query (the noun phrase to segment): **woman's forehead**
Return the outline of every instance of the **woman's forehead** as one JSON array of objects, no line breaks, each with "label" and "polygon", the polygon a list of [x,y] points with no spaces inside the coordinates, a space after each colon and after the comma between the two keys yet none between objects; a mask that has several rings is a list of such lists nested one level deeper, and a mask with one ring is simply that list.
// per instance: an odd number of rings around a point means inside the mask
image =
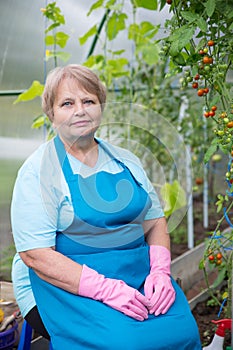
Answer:
[{"label": "woman's forehead", "polygon": [[59,84],[56,92],[57,94],[61,94],[72,93],[76,94],[78,93],[83,94],[96,96],[96,95],[93,90],[92,92],[91,92],[86,89],[77,79],[69,77],[64,77]]}]

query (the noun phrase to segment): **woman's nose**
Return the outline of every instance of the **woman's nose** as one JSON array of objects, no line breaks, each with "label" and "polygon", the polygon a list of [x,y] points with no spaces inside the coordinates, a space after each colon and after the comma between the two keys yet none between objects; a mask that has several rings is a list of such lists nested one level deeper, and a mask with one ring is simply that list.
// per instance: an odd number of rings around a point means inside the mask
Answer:
[{"label": "woman's nose", "polygon": [[85,110],[83,105],[82,102],[79,102],[75,104],[75,110],[74,115],[77,116],[81,116],[85,114]]}]

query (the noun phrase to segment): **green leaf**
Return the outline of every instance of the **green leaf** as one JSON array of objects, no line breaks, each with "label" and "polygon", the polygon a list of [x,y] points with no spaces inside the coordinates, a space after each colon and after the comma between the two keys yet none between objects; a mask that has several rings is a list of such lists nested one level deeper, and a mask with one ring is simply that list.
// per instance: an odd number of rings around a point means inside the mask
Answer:
[{"label": "green leaf", "polygon": [[169,51],[172,56],[176,56],[190,41],[193,37],[195,32],[196,27],[195,26],[191,26],[185,25],[175,30],[168,38],[168,39],[171,43],[170,51]]},{"label": "green leaf", "polygon": [[130,40],[134,40],[136,43],[136,44],[140,43],[144,44],[146,39],[147,40],[153,38],[157,33],[159,29],[159,26],[156,26],[150,23],[150,22],[145,21],[141,23],[139,24],[141,25],[135,24],[131,24],[129,27],[128,33],[128,37]]},{"label": "green leaf", "polygon": [[103,64],[105,60],[104,56],[102,55],[92,55],[90,56],[89,56],[87,60],[84,63],[85,66],[93,69],[94,70],[101,70],[103,68]]},{"label": "green leaf", "polygon": [[118,8],[118,3],[115,8],[116,0],[108,0],[105,5],[106,8],[111,9]]},{"label": "green leaf", "polygon": [[58,25],[65,24],[65,19],[61,12],[60,8],[56,6],[56,2],[55,2],[48,4],[46,7],[46,11],[44,13],[45,16],[52,21],[58,23]]},{"label": "green leaf", "polygon": [[211,144],[209,148],[207,150],[204,156],[204,163],[206,164],[212,156],[217,150],[218,146],[217,141],[218,140],[214,139]]},{"label": "green leaf", "polygon": [[60,58],[61,60],[65,62],[69,60],[71,56],[71,54],[67,52],[56,51],[56,52],[49,51],[47,55],[46,53],[46,59],[44,60],[48,61],[52,58],[57,57],[55,58]]},{"label": "green leaf", "polygon": [[49,35],[45,36],[45,42],[46,46],[49,46],[54,45],[54,36],[52,35]]},{"label": "green leaf", "polygon": [[233,31],[233,22],[229,27],[230,32],[232,29]]},{"label": "green leaf", "polygon": [[[107,61],[107,65],[111,67],[110,70],[113,75],[121,72],[121,73],[125,72],[123,73],[128,72],[123,68],[129,63],[127,59],[125,58],[121,58],[117,59],[111,59]],[[108,68],[109,70],[109,67]]]},{"label": "green leaf", "polygon": [[140,31],[139,25],[135,23],[132,24],[131,23],[128,29],[128,39],[133,40],[135,40],[135,42],[138,35],[139,35]]},{"label": "green leaf", "polygon": [[233,18],[233,10],[232,10],[227,13],[226,14],[227,18],[229,19]]},{"label": "green leaf", "polygon": [[227,270],[226,267],[222,268],[218,273],[218,275],[212,286],[212,288],[217,288],[224,279],[226,275]]},{"label": "green leaf", "polygon": [[125,52],[125,49],[120,49],[122,50],[112,51],[110,49],[109,53],[110,52],[114,55],[120,55]]},{"label": "green leaf", "polygon": [[43,92],[44,88],[44,84],[43,86],[39,81],[33,81],[33,82],[29,89],[25,91],[21,94],[18,97],[13,103],[14,104],[18,103],[19,102],[28,101],[33,99],[38,96],[41,96]]},{"label": "green leaf", "polygon": [[213,14],[215,10],[216,5],[216,1],[214,0],[207,0],[207,1],[204,5],[206,8],[206,12],[209,18],[210,17],[213,15]]},{"label": "green leaf", "polygon": [[156,26],[151,23],[147,21],[144,21],[140,23],[140,32],[142,36],[148,38],[152,38],[157,34],[160,27],[159,25],[157,26]]},{"label": "green leaf", "polygon": [[88,17],[91,13],[91,12],[103,6],[104,0],[99,0],[95,2],[91,7],[87,14]]},{"label": "green leaf", "polygon": [[41,115],[37,117],[36,117],[33,122],[31,127],[34,128],[38,128],[42,127],[45,123],[46,116],[45,115]]},{"label": "green leaf", "polygon": [[199,269],[202,270],[205,268],[205,262],[204,258],[200,260],[199,265]]},{"label": "green leaf", "polygon": [[57,27],[60,26],[60,23],[56,22],[57,23],[54,23],[48,27],[45,31],[45,33],[49,33],[48,32],[53,30]]},{"label": "green leaf", "polygon": [[55,133],[52,127],[50,127],[48,131],[47,138],[47,140],[51,140],[55,135]]},{"label": "green leaf", "polygon": [[189,11],[181,11],[181,13],[180,13],[182,17],[186,20],[191,23],[194,22],[199,19],[199,15],[191,12]]},{"label": "green leaf", "polygon": [[224,203],[219,203],[217,206],[217,210],[216,210],[218,214],[222,209],[223,205],[223,204]]},{"label": "green leaf", "polygon": [[166,0],[160,0],[160,6],[159,11],[160,11],[167,5]]},{"label": "green leaf", "polygon": [[136,7],[140,7],[145,8],[151,10],[157,10],[158,5],[157,0],[131,0],[131,3]]},{"label": "green leaf", "polygon": [[69,35],[65,34],[67,33],[61,32],[57,32],[55,35],[56,40],[56,44],[58,45],[62,48],[64,48],[65,47],[67,42],[69,38]]},{"label": "green leaf", "polygon": [[185,66],[186,65],[186,61],[182,53],[179,53],[179,54],[173,57],[173,61],[177,64],[181,66]]},{"label": "green leaf", "polygon": [[160,48],[157,44],[153,43],[148,43],[146,44],[137,46],[136,51],[138,54],[139,52],[142,54],[142,58],[147,64],[152,65],[158,63],[159,59],[159,56]]},{"label": "green leaf", "polygon": [[64,48],[66,45],[68,38],[69,40],[69,35],[66,34],[62,32],[57,32],[54,36],[52,35],[47,35],[45,38],[46,47],[47,46],[49,46],[57,44],[58,45],[62,48]]},{"label": "green leaf", "polygon": [[172,41],[169,51],[170,55],[173,57],[178,55],[179,53],[180,52],[178,39],[174,39],[176,40]]},{"label": "green leaf", "polygon": [[222,146],[224,145],[220,144],[219,143],[219,147],[221,151],[225,154],[228,154],[229,152],[230,151],[226,148]]},{"label": "green leaf", "polygon": [[185,192],[176,179],[172,184],[168,183],[166,183],[162,186],[161,190],[161,194],[162,198],[165,203],[164,212],[166,217],[168,217],[175,211],[185,206],[186,204],[186,196]]},{"label": "green leaf", "polygon": [[109,19],[107,25],[107,36],[109,40],[113,40],[117,35],[119,32],[125,29],[125,21],[127,17],[128,16],[124,13],[119,13],[121,14],[114,13]]},{"label": "green leaf", "polygon": [[200,29],[202,32],[206,33],[208,30],[208,25],[206,21],[201,17],[199,17],[196,22],[196,24]]},{"label": "green leaf", "polygon": [[88,32],[86,32],[83,36],[79,38],[79,41],[80,45],[83,45],[89,38],[90,37],[96,34],[97,32],[97,25],[95,25],[89,29]]},{"label": "green leaf", "polygon": [[183,31],[181,31],[179,39],[179,48],[180,50],[186,46],[190,41],[193,37],[195,32],[196,27],[195,26],[187,28]]}]

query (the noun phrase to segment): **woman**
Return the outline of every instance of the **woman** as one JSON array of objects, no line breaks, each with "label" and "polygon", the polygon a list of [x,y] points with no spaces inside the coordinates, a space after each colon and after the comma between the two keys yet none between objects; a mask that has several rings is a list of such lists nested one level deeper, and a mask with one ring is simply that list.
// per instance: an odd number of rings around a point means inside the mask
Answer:
[{"label": "woman", "polygon": [[96,138],[95,133],[100,124],[106,96],[105,88],[94,73],[87,68],[77,65],[69,65],[62,68],[55,68],[48,76],[42,98],[42,108],[50,119],[57,134],[54,139],[42,145],[24,164],[20,170],[15,185],[12,201],[12,227],[17,253],[14,259],[12,276],[16,298],[23,315],[34,328],[46,337],[50,337],[54,350],[75,349],[118,350],[127,344],[127,350],[178,349],[197,350],[201,349],[197,327],[183,293],[170,276],[170,243],[165,220],[158,198],[137,157],[128,151]]}]

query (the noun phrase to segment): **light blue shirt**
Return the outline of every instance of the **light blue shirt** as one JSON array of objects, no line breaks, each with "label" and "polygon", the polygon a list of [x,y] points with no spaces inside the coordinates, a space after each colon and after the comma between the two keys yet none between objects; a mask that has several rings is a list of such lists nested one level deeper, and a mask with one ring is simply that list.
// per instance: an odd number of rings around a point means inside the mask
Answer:
[{"label": "light blue shirt", "polygon": [[[25,162],[19,171],[15,184],[12,200],[11,211],[12,229],[17,252],[25,251],[31,249],[50,247],[55,245],[56,235],[56,231],[64,231],[73,222],[74,214],[70,192],[59,163],[53,141],[50,141],[40,146]],[[99,171],[106,171],[114,174],[122,171],[121,166],[110,157],[104,150],[104,148],[109,150],[113,156],[125,164],[150,197],[152,201],[152,205],[145,216],[145,220],[157,218],[164,216],[158,197],[139,160],[136,156],[127,150],[110,144],[101,140],[97,141],[104,146],[98,145],[99,153],[97,163],[93,168],[86,166],[75,158],[68,154],[69,161],[74,173],[87,177]],[[31,289],[28,271],[28,267],[22,261],[17,253],[13,261],[12,278],[15,296],[23,317],[35,306],[35,300]]]}]

